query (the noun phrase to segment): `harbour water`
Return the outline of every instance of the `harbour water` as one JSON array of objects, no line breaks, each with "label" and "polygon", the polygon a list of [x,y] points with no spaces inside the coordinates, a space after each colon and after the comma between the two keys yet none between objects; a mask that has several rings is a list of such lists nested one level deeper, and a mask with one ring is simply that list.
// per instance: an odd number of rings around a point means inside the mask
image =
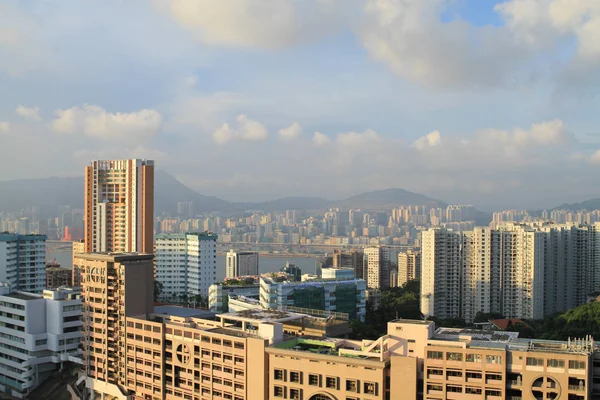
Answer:
[{"label": "harbour water", "polygon": [[[307,273],[314,274],[316,259],[308,257],[293,257],[277,256],[259,257],[259,270],[261,273],[276,272],[285,266],[286,262],[294,263],[301,269],[303,273]],[[72,252],[70,243],[62,243],[59,244],[49,243],[47,249],[47,255],[46,260],[51,262],[54,258],[63,267],[68,268],[72,268]],[[217,280],[222,281],[225,277],[225,256],[217,256]]]}]

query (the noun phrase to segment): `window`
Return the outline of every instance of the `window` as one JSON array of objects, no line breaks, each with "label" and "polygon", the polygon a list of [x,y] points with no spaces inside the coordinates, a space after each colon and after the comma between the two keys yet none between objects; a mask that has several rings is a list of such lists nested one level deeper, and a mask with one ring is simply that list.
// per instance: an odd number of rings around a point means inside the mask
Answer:
[{"label": "window", "polygon": [[346,391],[353,392],[358,392],[358,382],[355,380],[346,380]]},{"label": "window", "polygon": [[486,358],[486,363],[489,364],[502,364],[502,356],[496,355],[487,355]]},{"label": "window", "polygon": [[539,358],[527,357],[526,360],[526,365],[529,366],[538,366],[543,367],[543,359]]},{"label": "window", "polygon": [[489,381],[500,381],[502,380],[502,376],[501,374],[487,373],[486,374],[486,380]]},{"label": "window", "polygon": [[443,352],[439,351],[428,351],[427,354],[427,358],[430,359],[435,359],[442,360],[443,358]]},{"label": "window", "polygon": [[482,377],[482,373],[478,372],[471,372],[467,371],[466,373],[467,381],[470,379],[481,379]]},{"label": "window", "polygon": [[446,360],[451,361],[462,361],[463,354],[461,353],[451,352],[447,352],[446,355]]},{"label": "window", "polygon": [[466,362],[480,363],[482,362],[482,358],[481,354],[473,354],[467,353],[466,356]]},{"label": "window", "polygon": [[429,394],[437,392],[441,392],[443,391],[443,387],[442,385],[428,384],[427,387],[427,393]]},{"label": "window", "polygon": [[502,392],[500,390],[490,389],[486,389],[485,392],[486,397],[489,396],[493,396],[500,397],[502,396]]},{"label": "window", "polygon": [[441,369],[428,368],[427,373],[428,371],[428,378],[435,377],[442,377],[443,375],[443,370]]},{"label": "window", "polygon": [[462,371],[458,370],[447,370],[447,377],[462,377]]},{"label": "window", "polygon": [[369,382],[365,382],[364,385],[364,393],[367,394],[377,395],[377,384],[375,383]]},{"label": "window", "polygon": [[326,388],[337,389],[337,378],[335,377],[326,377]]},{"label": "window", "polygon": [[468,394],[474,394],[481,395],[482,391],[482,389],[480,388],[466,387],[465,389],[465,393]]},{"label": "window", "polygon": [[291,372],[290,373],[290,382],[297,383],[301,383],[301,372],[297,372],[293,371]]},{"label": "window", "polygon": [[585,366],[585,361],[569,360],[569,369],[585,369],[586,365]]},{"label": "window", "polygon": [[320,379],[319,375],[313,374],[309,374],[309,380],[308,384],[312,386],[320,386],[320,382],[319,384]]},{"label": "window", "polygon": [[289,394],[289,398],[293,400],[300,400],[301,398],[301,393],[300,389],[297,389],[291,388]]},{"label": "window", "polygon": [[565,363],[564,360],[552,359],[548,359],[547,362],[547,367],[558,368],[563,368],[565,367]]},{"label": "window", "polygon": [[447,392],[462,393],[462,387],[460,386],[448,385],[447,384],[446,389]]},{"label": "window", "polygon": [[274,378],[275,380],[279,380],[283,381],[284,379],[284,371],[280,369],[275,369],[274,372]]}]

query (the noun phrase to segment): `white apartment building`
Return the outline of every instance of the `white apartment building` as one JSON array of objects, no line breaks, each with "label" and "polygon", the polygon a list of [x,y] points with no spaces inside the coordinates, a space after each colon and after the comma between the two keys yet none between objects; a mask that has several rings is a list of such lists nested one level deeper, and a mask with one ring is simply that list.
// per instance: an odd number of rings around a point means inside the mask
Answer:
[{"label": "white apartment building", "polygon": [[33,293],[42,293],[46,282],[46,267],[45,263],[46,255],[46,235],[24,235],[5,233],[0,233],[0,282],[7,282],[13,290],[21,290]]},{"label": "white apartment building", "polygon": [[443,229],[430,229],[422,233],[422,286],[421,313],[442,318],[463,318],[468,322],[473,321],[478,313],[499,313],[508,318],[538,319],[551,314],[569,309],[585,303],[589,294],[597,289],[596,277],[600,264],[597,256],[600,242],[597,232],[597,226],[542,223],[506,223],[494,229],[479,227],[467,232],[456,232]]},{"label": "white apartment building", "polygon": [[226,278],[233,278],[241,276],[254,276],[259,274],[259,257],[258,252],[234,252],[234,250],[230,250],[226,255]]},{"label": "white apartment building", "polygon": [[26,398],[28,394],[52,374],[65,361],[81,363],[81,351],[79,347],[81,342],[82,304],[79,294],[71,289],[44,290],[42,295],[12,290],[9,284],[0,284],[0,389],[14,398]]},{"label": "white apartment building", "polygon": [[157,281],[161,282],[163,286],[163,298],[171,299],[177,296],[185,295],[190,299],[197,295],[207,297],[209,288],[216,280],[216,249],[217,235],[209,232],[201,233],[171,234],[163,234],[157,235],[155,244],[156,262],[155,272]]},{"label": "white apartment building", "polygon": [[443,228],[436,228],[423,231],[421,235],[422,243],[421,266],[421,313],[425,316],[435,316],[439,318],[460,318],[461,272],[460,234]]},{"label": "white apartment building", "polygon": [[390,280],[390,254],[391,252],[389,247],[381,246],[375,246],[371,247],[367,247],[364,251],[363,274],[369,288],[378,289],[388,288],[390,285],[389,278]]}]

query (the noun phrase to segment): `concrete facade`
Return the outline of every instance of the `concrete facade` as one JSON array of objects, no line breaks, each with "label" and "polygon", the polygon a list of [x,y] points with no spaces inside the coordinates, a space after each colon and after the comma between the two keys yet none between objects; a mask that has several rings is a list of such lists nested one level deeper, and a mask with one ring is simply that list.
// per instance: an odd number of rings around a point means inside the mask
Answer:
[{"label": "concrete facade", "polygon": [[163,284],[163,292],[162,297],[166,300],[170,300],[175,296],[187,295],[189,301],[198,294],[204,298],[208,296],[209,288],[216,280],[216,249],[217,235],[209,232],[201,233],[171,234],[163,234],[157,235],[155,248],[156,256],[156,279]]},{"label": "concrete facade", "polygon": [[357,318],[363,321],[366,314],[366,283],[363,279],[341,280],[311,280],[303,282],[278,282],[268,277],[260,277],[260,304],[262,308],[284,310],[289,306],[303,308],[335,312],[348,313],[351,320]]},{"label": "concrete facade", "polygon": [[46,235],[25,235],[5,233],[0,233],[0,282],[4,282],[9,284],[13,290],[20,290],[32,293],[41,294],[46,284]]},{"label": "concrete facade", "polygon": [[243,276],[255,276],[259,274],[259,254],[256,252],[235,252],[231,249],[226,255],[226,278],[233,278]]},{"label": "concrete facade", "polygon": [[81,353],[79,346],[81,342],[82,312],[82,303],[79,294],[71,289],[44,290],[42,295],[18,291],[12,291],[9,285],[3,284],[0,289],[0,389],[14,398],[25,398],[29,393],[50,376],[66,361],[81,363]]},{"label": "concrete facade", "polygon": [[153,249],[154,187],[154,162],[150,160],[131,159],[129,160],[113,160],[93,161],[85,170],[84,226],[85,252],[129,252],[152,253]]}]

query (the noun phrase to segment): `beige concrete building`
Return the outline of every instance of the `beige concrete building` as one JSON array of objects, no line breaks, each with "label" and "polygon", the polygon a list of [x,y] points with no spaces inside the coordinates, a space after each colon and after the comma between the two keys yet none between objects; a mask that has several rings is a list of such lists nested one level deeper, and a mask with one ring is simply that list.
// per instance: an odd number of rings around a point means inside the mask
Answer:
[{"label": "beige concrete building", "polygon": [[73,287],[81,287],[81,272],[76,260],[79,254],[85,253],[85,245],[84,241],[78,241],[72,243],[72,283]]},{"label": "beige concrete building", "polygon": [[99,393],[122,394],[122,389],[125,385],[126,339],[125,319],[129,316],[142,315],[153,312],[153,254],[117,254],[83,253],[74,258],[80,269],[83,304],[83,367],[87,377],[86,387]]},{"label": "beige concrete building", "polygon": [[413,280],[420,279],[421,263],[421,252],[414,250],[410,250],[406,252],[402,252],[398,253],[398,270],[397,274],[398,278],[397,286],[401,287],[409,281]]},{"label": "beige concrete building", "polygon": [[84,228],[85,252],[130,252],[153,253],[154,173],[154,162],[150,160],[131,159],[125,160],[94,161],[85,169]]}]

